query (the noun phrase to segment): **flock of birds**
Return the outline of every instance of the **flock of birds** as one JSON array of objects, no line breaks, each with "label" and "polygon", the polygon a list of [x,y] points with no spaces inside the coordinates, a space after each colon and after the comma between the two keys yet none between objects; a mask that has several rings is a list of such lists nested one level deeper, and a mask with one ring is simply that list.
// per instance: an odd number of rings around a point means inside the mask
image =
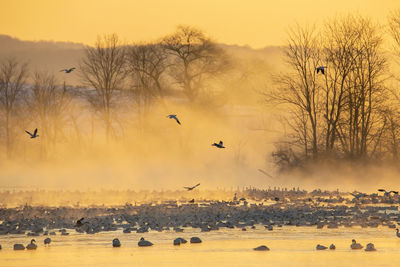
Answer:
[{"label": "flock of birds", "polygon": [[[26,247],[22,244],[18,243],[14,244],[13,249],[16,250],[36,250],[38,246],[35,239],[31,239],[30,243]],[[153,243],[147,240],[142,236],[138,242],[138,247],[148,247],[153,246]],[[350,245],[350,249],[355,250],[360,250],[365,247],[359,243],[357,243],[355,239],[352,239],[352,243]],[[183,238],[179,237],[173,240],[173,245],[175,246],[187,243],[187,241]],[[270,248],[264,245],[262,245],[252,249],[258,251],[270,251]],[[112,247],[121,247],[121,241],[117,238],[112,239]],[[373,243],[368,243],[366,246],[365,251],[377,251]],[[190,243],[202,243],[202,240],[198,237],[190,237]],[[327,250],[328,247],[317,243],[316,250]],[[44,239],[44,246],[49,246],[51,242],[51,238],[47,237],[49,238]],[[332,243],[329,247],[329,250],[335,250],[336,246]],[[399,231],[397,228],[397,237],[400,237]],[[1,250],[1,244],[0,247]]]},{"label": "flock of birds", "polygon": [[[26,247],[22,244],[14,244],[14,250],[34,250],[38,247],[35,239],[32,239]],[[138,242],[138,246],[143,247],[148,247],[154,245],[150,241],[146,240],[142,237]],[[357,242],[353,238],[350,248],[354,250],[359,250],[364,248],[364,246]],[[87,222],[85,222],[85,218],[82,218],[76,221],[75,227],[77,230],[83,227]],[[391,194],[398,195],[399,191],[387,191],[384,189],[378,189],[378,191],[383,192],[385,197],[390,197]],[[185,239],[179,237],[173,240],[173,245],[178,245],[188,243]],[[364,197],[368,196],[367,194],[359,192],[350,194],[357,200]],[[39,137],[38,132],[37,127],[33,132],[25,131],[30,137],[32,139]],[[220,149],[225,148],[222,139],[217,143],[213,143],[210,145]],[[174,120],[181,126],[181,123],[177,115],[178,114],[171,114],[166,117]],[[256,251],[269,251],[270,249],[266,245],[262,245],[253,249]],[[373,243],[368,243],[366,246],[365,251],[377,251]],[[112,247],[121,247],[120,239],[116,238],[112,240]],[[320,71],[324,76],[327,66],[320,66],[316,68],[317,75]],[[197,237],[193,237],[190,239],[190,243],[202,243],[201,239]],[[200,182],[197,185],[184,187],[187,191],[191,191],[200,186]],[[328,247],[323,245],[318,244],[316,247],[316,250],[327,250]],[[51,238],[48,237],[43,240],[45,246],[49,246],[51,242]],[[60,71],[68,74],[77,68],[64,69]],[[400,239],[400,234],[399,229],[396,229],[396,236]],[[332,243],[329,248],[331,250],[335,250],[336,246]],[[269,176],[265,171],[259,169],[259,171]],[[194,203],[194,198],[188,202],[190,203]],[[236,201],[236,193],[234,198]],[[276,201],[280,201],[277,197]],[[1,250],[1,244],[0,247]]]}]

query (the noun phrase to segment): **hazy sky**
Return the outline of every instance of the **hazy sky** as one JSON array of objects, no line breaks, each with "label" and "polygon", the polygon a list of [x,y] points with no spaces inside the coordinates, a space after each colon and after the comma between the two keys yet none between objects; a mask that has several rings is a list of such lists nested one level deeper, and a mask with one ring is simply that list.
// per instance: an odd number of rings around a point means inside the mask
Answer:
[{"label": "hazy sky", "polygon": [[313,22],[322,21],[326,18],[353,12],[364,15],[368,15],[378,20],[383,21],[392,9],[400,8],[400,0],[250,0],[79,0],[0,0],[0,34],[7,34],[25,40],[48,40],[82,42],[91,45],[99,34],[116,32],[125,41],[138,41],[153,40],[173,31],[176,25],[181,24],[193,25],[199,27],[205,31],[217,41],[232,44],[249,45],[255,48],[259,48],[268,45],[279,45],[284,43],[286,27],[295,22]]}]

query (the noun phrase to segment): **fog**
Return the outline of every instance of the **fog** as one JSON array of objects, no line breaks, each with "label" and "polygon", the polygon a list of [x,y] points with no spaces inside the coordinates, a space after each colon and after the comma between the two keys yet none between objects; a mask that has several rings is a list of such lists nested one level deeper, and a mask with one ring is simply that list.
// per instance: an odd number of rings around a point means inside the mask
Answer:
[{"label": "fog", "polygon": [[[171,90],[163,103],[154,100],[149,111],[139,116],[137,108],[124,98],[117,100],[113,113],[115,117],[113,138],[107,143],[103,124],[97,115],[91,113],[86,101],[78,96],[73,99],[64,118],[74,117],[81,130],[76,131],[72,122],[62,122],[62,136],[51,151],[51,155],[43,159],[42,155],[46,140],[34,118],[22,118],[15,133],[18,148],[12,158],[8,159],[3,154],[0,166],[0,187],[4,189],[43,189],[91,190],[108,189],[155,190],[176,189],[201,183],[199,190],[220,189],[229,189],[246,186],[265,188],[270,186],[332,189],[338,188],[345,191],[358,190],[374,191],[378,187],[397,187],[398,170],[393,165],[384,163],[371,166],[338,163],[319,165],[305,171],[280,172],[271,156],[286,130],[282,124],[282,116],[286,112],[267,102],[262,92],[272,86],[272,73],[278,73],[284,70],[281,47],[273,47],[257,50],[246,47],[221,45],[233,59],[235,68],[218,79],[207,82],[212,91],[201,105],[188,102],[179,91]],[[62,68],[78,66],[84,49],[81,44],[42,42],[27,42],[3,36],[0,40],[2,49],[1,58],[13,56],[20,60],[29,62],[31,68],[42,70],[55,75],[59,84],[65,83],[78,92],[83,90],[78,70],[70,75],[60,72]],[[23,131],[39,128],[39,138],[31,139]],[[210,145],[223,140],[226,149],[219,149]],[[182,125],[165,116],[176,113]]]}]

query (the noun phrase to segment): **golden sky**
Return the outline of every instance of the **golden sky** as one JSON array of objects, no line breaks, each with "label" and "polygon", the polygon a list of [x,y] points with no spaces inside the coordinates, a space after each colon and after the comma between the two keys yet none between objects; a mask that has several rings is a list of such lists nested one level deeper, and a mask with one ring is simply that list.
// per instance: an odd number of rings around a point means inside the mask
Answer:
[{"label": "golden sky", "polygon": [[48,40],[82,42],[86,44],[93,44],[98,34],[111,33],[115,32],[127,42],[153,40],[173,31],[176,25],[183,24],[196,26],[205,31],[217,41],[229,44],[249,45],[255,48],[259,48],[269,45],[279,45],[284,43],[287,26],[294,23],[315,22],[322,21],[327,18],[354,12],[363,15],[368,15],[383,22],[391,10],[400,8],[400,0],[62,0],[0,0],[0,34],[7,34],[25,40]]}]

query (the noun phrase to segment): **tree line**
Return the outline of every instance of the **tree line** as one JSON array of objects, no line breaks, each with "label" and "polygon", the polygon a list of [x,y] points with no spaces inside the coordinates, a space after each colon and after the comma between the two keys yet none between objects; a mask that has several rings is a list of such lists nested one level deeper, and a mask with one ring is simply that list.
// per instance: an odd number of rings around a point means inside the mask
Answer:
[{"label": "tree line", "polygon": [[[93,140],[100,125],[108,142],[123,134],[128,120],[121,118],[125,111],[133,111],[139,129],[155,103],[166,108],[168,98],[173,98],[178,91],[188,105],[209,106],[216,86],[225,83],[233,90],[232,81],[244,79],[247,74],[235,72],[236,65],[226,51],[200,30],[189,26],[179,26],[175,32],[155,42],[125,45],[115,34],[99,36],[94,46],[86,46],[84,56],[77,67],[82,86],[72,87],[58,81],[53,74],[31,71],[27,64],[11,59],[4,60],[0,64],[0,131],[2,155],[12,158],[20,153],[29,158],[26,138],[23,134],[26,127],[39,128],[41,133],[41,141],[37,148],[41,159],[59,153],[58,145],[68,143],[83,147],[89,143],[83,139]],[[324,23],[312,26],[296,25],[288,31],[288,40],[284,50],[285,70],[274,74],[274,82],[259,96],[275,106],[281,117],[283,136],[276,144],[276,149],[271,156],[281,168],[297,166],[322,160],[345,160],[370,161],[385,160],[398,161],[400,149],[400,117],[398,83],[395,67],[400,57],[400,11],[395,11],[389,16],[387,25],[380,25],[367,17],[349,15],[345,17],[328,20]],[[325,71],[317,72],[318,67],[323,67]],[[252,83],[246,80],[241,86]]]},{"label": "tree line", "polygon": [[[277,144],[277,148],[273,155],[276,162],[283,168],[303,165],[307,162],[326,160],[339,160],[372,161],[390,160],[397,161],[399,157],[400,131],[400,113],[396,74],[393,70],[394,56],[391,50],[393,43],[395,49],[400,49],[400,10],[391,14],[388,20],[388,25],[380,25],[365,17],[352,15],[327,21],[323,25],[305,26],[297,25],[289,30],[287,45],[285,49],[285,58],[287,71],[275,76],[275,87],[265,93],[266,97],[286,110],[282,122],[286,135]],[[385,38],[388,33],[392,36],[392,40]],[[323,67],[322,72],[316,70]]]},{"label": "tree line", "polygon": [[[86,46],[84,56],[77,67],[82,86],[72,87],[58,81],[53,74],[36,71],[30,72],[28,65],[11,58],[2,61],[0,67],[0,112],[4,115],[1,119],[0,136],[4,136],[1,142],[6,155],[9,158],[27,148],[19,146],[25,127],[39,128],[41,134],[40,157],[46,158],[49,153],[55,153],[57,144],[61,142],[68,142],[69,136],[75,136],[74,142],[81,140],[83,135],[94,135],[95,123],[101,122],[104,128],[107,142],[116,136],[123,128],[119,115],[122,105],[134,111],[139,120],[148,113],[152,106],[157,103],[165,106],[165,98],[176,92],[181,92],[188,103],[201,105],[205,89],[211,81],[230,69],[230,59],[222,48],[197,28],[188,26],[178,26],[175,32],[163,38],[159,42],[134,44],[129,45],[122,42],[116,34],[99,36],[94,46]],[[85,121],[91,121],[90,127],[79,123],[82,116],[86,116]],[[82,110],[89,111],[83,115]]]}]

